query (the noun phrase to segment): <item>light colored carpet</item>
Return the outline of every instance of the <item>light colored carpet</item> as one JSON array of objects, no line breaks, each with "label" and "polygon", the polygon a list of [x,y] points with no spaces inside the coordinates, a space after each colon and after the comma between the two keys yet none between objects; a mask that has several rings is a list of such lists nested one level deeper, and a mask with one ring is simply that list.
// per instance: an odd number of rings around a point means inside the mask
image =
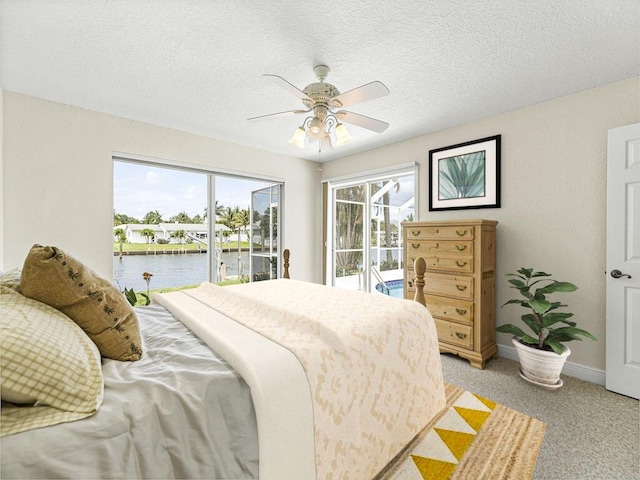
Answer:
[{"label": "light colored carpet", "polygon": [[534,473],[534,479],[583,480],[587,479],[608,480],[640,480],[640,406],[637,400],[607,391],[604,387],[563,375],[564,385],[560,389],[552,391],[542,389],[526,382],[518,376],[519,363],[501,358],[488,361],[484,370],[473,369],[467,361],[451,354],[441,354],[445,381],[492,400],[505,406],[545,422],[547,427]]},{"label": "light colored carpet", "polygon": [[377,480],[463,480],[467,479],[484,480],[510,479],[515,480],[531,479],[545,430],[545,423],[453,385],[446,384],[447,408],[442,411],[386,470]]}]

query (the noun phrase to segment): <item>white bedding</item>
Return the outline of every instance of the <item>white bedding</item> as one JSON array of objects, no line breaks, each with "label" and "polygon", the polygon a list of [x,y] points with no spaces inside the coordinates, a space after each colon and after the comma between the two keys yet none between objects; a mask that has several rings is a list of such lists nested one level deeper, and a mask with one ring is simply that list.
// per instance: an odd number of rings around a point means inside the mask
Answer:
[{"label": "white bedding", "polygon": [[183,321],[237,370],[251,388],[259,430],[260,478],[264,480],[309,479],[367,479],[379,472],[446,404],[434,322],[427,310],[416,302],[359,292],[341,290],[287,279],[238,286],[220,287],[206,283],[197,288],[154,297]]},{"label": "white bedding", "polygon": [[138,309],[145,344],[143,359],[133,363],[104,360],[105,400],[98,412],[90,418],[4,437],[0,447],[2,478],[258,478],[262,480],[370,479],[383,468],[444,405],[444,392],[435,327],[427,310],[415,302],[360,292],[350,292],[286,279],[224,288],[206,284],[196,289],[153,296],[183,321],[179,322],[159,305]]},{"label": "white bedding", "polygon": [[192,331],[228,362],[250,387],[258,426],[259,462],[259,479],[264,480],[303,480],[315,478],[315,463],[313,417],[309,387],[303,370],[298,360],[287,350],[261,335],[245,327],[216,310],[209,307],[181,291],[164,294],[154,294],[153,299],[176,316]]},{"label": "white bedding", "polygon": [[0,439],[0,476],[4,479],[170,479],[258,479],[258,448],[256,418],[250,390],[239,374],[172,315],[159,305],[136,308],[144,344],[143,357],[134,363],[103,359],[104,401],[97,413],[89,418],[10,435]]}]

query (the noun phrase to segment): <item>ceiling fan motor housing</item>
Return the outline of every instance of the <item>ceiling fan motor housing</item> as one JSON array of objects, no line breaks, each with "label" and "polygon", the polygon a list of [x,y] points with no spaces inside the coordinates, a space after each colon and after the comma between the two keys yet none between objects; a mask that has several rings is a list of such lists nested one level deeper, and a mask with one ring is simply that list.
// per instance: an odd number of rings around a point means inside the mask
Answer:
[{"label": "ceiling fan motor housing", "polygon": [[307,100],[303,100],[303,102],[308,109],[319,103],[329,105],[330,100],[341,93],[339,91],[334,85],[323,82],[316,82],[311,84],[310,84],[304,88],[303,93],[315,101],[312,103]]}]

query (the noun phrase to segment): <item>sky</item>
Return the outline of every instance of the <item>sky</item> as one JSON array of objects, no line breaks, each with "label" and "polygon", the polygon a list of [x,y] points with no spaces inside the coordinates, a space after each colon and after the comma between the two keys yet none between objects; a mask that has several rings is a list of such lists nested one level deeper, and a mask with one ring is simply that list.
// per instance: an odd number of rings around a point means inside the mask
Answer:
[{"label": "sky", "polygon": [[[134,163],[114,161],[114,208],[117,213],[125,214],[141,220],[148,211],[158,210],[165,220],[184,210],[191,218],[197,214],[203,217],[207,201],[207,175]],[[216,200],[225,207],[249,208],[251,191],[267,186],[269,182],[252,181],[220,176],[216,176]]]}]

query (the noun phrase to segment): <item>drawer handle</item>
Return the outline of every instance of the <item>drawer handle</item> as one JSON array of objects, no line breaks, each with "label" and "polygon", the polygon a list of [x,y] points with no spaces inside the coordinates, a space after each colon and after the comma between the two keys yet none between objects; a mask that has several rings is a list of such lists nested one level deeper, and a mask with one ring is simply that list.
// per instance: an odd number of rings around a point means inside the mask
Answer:
[{"label": "drawer handle", "polygon": [[458,267],[462,267],[466,266],[467,262],[462,262],[456,261],[456,263]]},{"label": "drawer handle", "polygon": [[420,247],[420,243],[412,243],[411,246],[415,249],[419,248]]},{"label": "drawer handle", "polygon": [[456,232],[460,237],[461,235],[461,237],[466,235],[467,231],[467,230],[462,231],[462,232],[458,230],[456,230]]},{"label": "drawer handle", "polygon": [[456,288],[460,291],[465,291],[467,288],[467,286],[465,285],[456,285]]},{"label": "drawer handle", "polygon": [[415,285],[414,284],[413,280],[409,280],[408,283],[408,287],[411,288]]},{"label": "drawer handle", "polygon": [[458,332],[455,332],[456,336],[460,339],[465,339],[467,336],[467,334],[462,333]]},{"label": "drawer handle", "polygon": [[464,315],[468,312],[467,311],[466,309],[456,308],[456,312],[460,315]]},{"label": "drawer handle", "polygon": [[460,245],[456,244],[456,247],[458,251],[464,251],[467,247],[467,245]]},{"label": "drawer handle", "polygon": [[420,230],[412,230],[412,234],[415,236],[418,236],[420,234]]}]

